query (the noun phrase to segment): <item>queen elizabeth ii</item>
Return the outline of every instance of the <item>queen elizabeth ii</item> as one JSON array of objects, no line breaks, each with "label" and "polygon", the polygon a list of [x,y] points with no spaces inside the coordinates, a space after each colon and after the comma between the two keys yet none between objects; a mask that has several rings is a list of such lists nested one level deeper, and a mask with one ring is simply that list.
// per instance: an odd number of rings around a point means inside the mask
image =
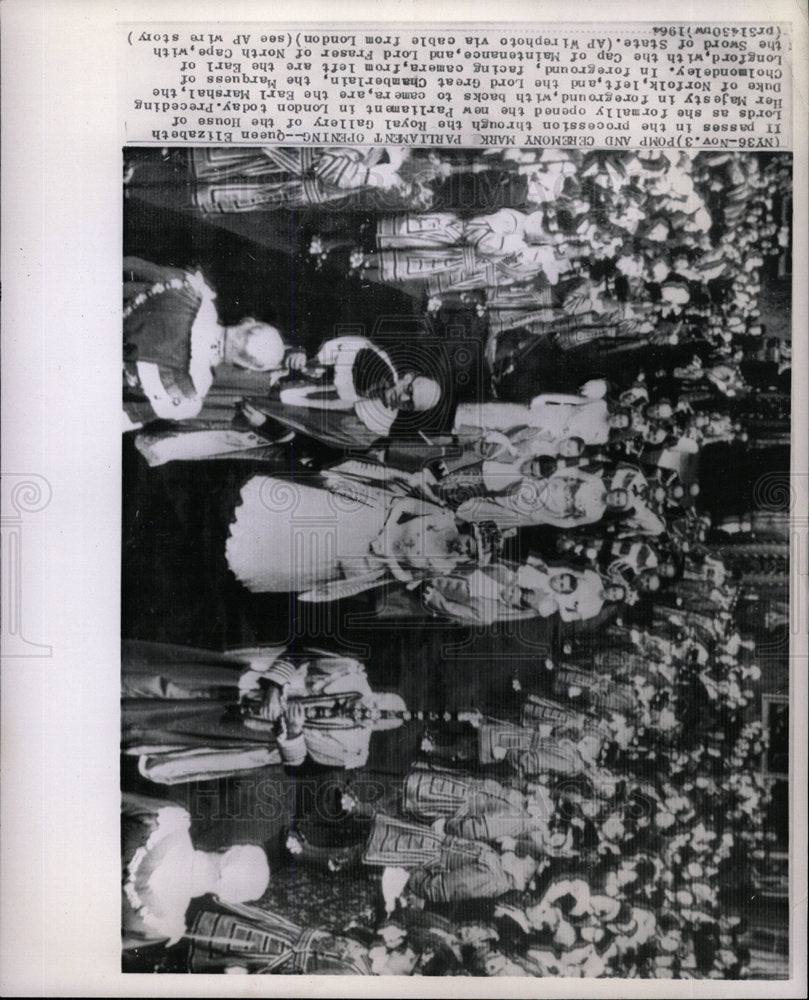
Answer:
[{"label": "queen elizabeth ii", "polygon": [[308,601],[327,601],[349,596],[394,580],[413,586],[427,576],[447,574],[460,565],[473,562],[478,548],[474,531],[434,498],[428,477],[407,475],[368,462],[348,461],[314,478],[311,484],[256,475],[244,485],[226,545],[227,564],[238,580],[251,592],[291,591]]}]

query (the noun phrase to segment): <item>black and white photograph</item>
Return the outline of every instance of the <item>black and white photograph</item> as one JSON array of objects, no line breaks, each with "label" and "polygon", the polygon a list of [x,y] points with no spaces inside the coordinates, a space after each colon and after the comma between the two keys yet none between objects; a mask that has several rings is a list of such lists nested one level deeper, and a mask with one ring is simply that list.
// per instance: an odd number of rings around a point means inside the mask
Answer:
[{"label": "black and white photograph", "polygon": [[121,428],[121,968],[122,972],[680,980],[790,979],[790,582],[793,154],[739,149],[306,145],[149,145],[122,148],[122,393]]}]

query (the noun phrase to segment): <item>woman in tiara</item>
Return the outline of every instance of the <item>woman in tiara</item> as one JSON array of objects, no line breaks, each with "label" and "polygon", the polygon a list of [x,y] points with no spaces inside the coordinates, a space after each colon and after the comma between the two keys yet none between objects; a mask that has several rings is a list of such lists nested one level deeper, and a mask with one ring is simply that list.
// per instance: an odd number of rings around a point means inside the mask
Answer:
[{"label": "woman in tiara", "polygon": [[[626,490],[612,487],[602,474],[574,466],[567,467],[563,462],[548,470],[544,458],[532,458],[520,464],[485,461],[479,466],[460,470],[467,484],[454,491],[458,504],[456,510],[459,517],[472,522],[489,521],[501,529],[531,525],[546,525],[570,529],[600,521],[605,514],[625,512],[629,509],[629,498]],[[474,482],[476,471],[480,480]]]},{"label": "woman in tiara", "polygon": [[426,474],[407,475],[367,461],[349,460],[306,483],[255,475],[243,486],[225,547],[228,565],[240,583],[252,592],[296,592],[303,601],[331,601],[396,581],[414,588],[425,576],[451,573],[457,567],[484,557],[473,528],[456,519],[455,515],[437,500]]}]

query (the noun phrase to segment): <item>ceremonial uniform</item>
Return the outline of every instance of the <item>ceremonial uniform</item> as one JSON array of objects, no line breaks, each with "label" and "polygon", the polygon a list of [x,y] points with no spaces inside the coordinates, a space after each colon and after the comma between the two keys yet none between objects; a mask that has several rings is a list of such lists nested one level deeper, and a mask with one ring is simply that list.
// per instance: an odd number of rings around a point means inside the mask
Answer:
[{"label": "ceremonial uniform", "polygon": [[402,801],[402,810],[421,819],[430,820],[488,813],[523,811],[525,806],[524,796],[518,790],[507,787],[494,779],[482,778],[449,770],[417,768],[409,772],[404,782]]},{"label": "ceremonial uniform", "polygon": [[191,167],[194,184],[192,198],[194,206],[205,214],[234,213],[326,204],[341,202],[359,207],[363,202],[389,208],[401,187],[402,195],[410,194],[409,186],[400,185],[392,159],[400,158],[380,146],[364,150],[352,147],[284,147],[266,146],[257,149],[215,147],[192,149]]},{"label": "ceremonial uniform", "polygon": [[496,898],[516,887],[513,879],[504,868],[499,853],[484,843],[441,834],[431,827],[377,814],[363,857],[364,864],[386,867],[392,866],[413,869],[408,884],[410,891],[432,902],[451,902],[463,899]]},{"label": "ceremonial uniform", "polygon": [[585,697],[588,707],[594,712],[608,717],[612,712],[630,718],[640,710],[637,693],[631,684],[621,682],[607,675],[580,669],[570,665],[566,665],[557,669],[554,675],[554,692],[561,695],[574,697],[580,693]]},{"label": "ceremonial uniform", "polygon": [[596,756],[604,739],[591,728],[579,742],[565,737],[545,736],[540,729],[513,724],[496,722],[484,722],[479,729],[479,756],[481,763],[486,764],[504,760],[523,775],[536,775],[575,776],[585,774],[594,769]]},{"label": "ceremonial uniform", "polygon": [[[278,743],[284,762],[293,766],[301,764],[307,756],[325,766],[351,769],[364,766],[367,762],[372,731],[382,728],[394,728],[401,725],[406,706],[402,699],[396,694],[377,695],[371,690],[364,667],[357,661],[347,657],[319,655],[297,666],[288,660],[277,660],[266,673],[256,677],[281,686],[286,699],[300,699],[304,705],[311,704],[313,711],[307,717],[301,734],[292,738],[278,736]],[[363,718],[363,709],[371,710],[384,702],[386,712],[398,713],[398,717],[381,719]],[[256,725],[249,717],[247,725]]]},{"label": "ceremonial uniform", "polygon": [[[122,707],[122,736],[125,752],[139,757],[140,772],[152,781],[168,784],[230,775],[272,764],[300,765],[307,756],[326,766],[351,768],[362,767],[367,761],[372,731],[400,726],[406,707],[399,695],[373,693],[362,665],[351,658],[320,652],[295,663],[283,657],[284,648],[268,647],[220,654],[174,646],[130,641],[123,644]],[[260,714],[261,701],[269,683],[279,687],[285,700],[300,700],[307,714],[302,733],[289,739]],[[375,717],[375,711],[384,709],[386,718]]]},{"label": "ceremonial uniform", "polygon": [[[321,348],[315,361],[330,373],[327,384],[318,383],[294,385],[280,390],[280,404],[293,408],[304,407],[320,410],[353,411],[362,424],[378,437],[387,437],[397,413],[385,405],[382,399],[383,391],[392,387],[397,379],[397,373],[387,354],[363,337],[345,336],[327,341]],[[282,419],[274,412],[273,419]]]},{"label": "ceremonial uniform", "polygon": [[204,398],[213,381],[213,368],[221,359],[220,352],[222,332],[214,302],[215,296],[199,271],[193,272],[161,267],[129,258],[129,270],[144,280],[126,283],[124,291],[126,300],[123,317],[124,357],[123,380],[125,428],[136,427],[155,418],[178,420],[196,416],[201,410]]},{"label": "ceremonial uniform", "polygon": [[218,900],[215,908],[209,906],[195,915],[190,931],[189,971],[196,973],[246,972],[252,974],[307,975],[373,975],[368,949],[358,942],[320,929],[302,928],[278,914],[247,904],[224,904]]},{"label": "ceremonial uniform", "polygon": [[[394,433],[394,424],[400,412],[386,405],[385,394],[399,381],[399,374],[387,354],[364,337],[346,336],[327,341],[321,348],[315,360],[323,373],[322,381],[307,380],[296,374],[294,384],[281,389],[278,398],[252,398],[248,401],[257,410],[289,430],[302,433],[328,446],[343,450],[367,451]],[[411,435],[413,431],[413,414],[409,414]],[[421,416],[431,419],[429,409]]]},{"label": "ceremonial uniform", "polygon": [[494,213],[462,221],[452,212],[410,214],[380,219],[377,228],[377,250],[368,261],[377,267],[379,280],[385,283],[418,283],[431,295],[474,289],[493,289],[541,274],[552,284],[558,280],[560,264],[551,245],[532,245],[525,240],[525,215],[513,209],[504,208]]}]

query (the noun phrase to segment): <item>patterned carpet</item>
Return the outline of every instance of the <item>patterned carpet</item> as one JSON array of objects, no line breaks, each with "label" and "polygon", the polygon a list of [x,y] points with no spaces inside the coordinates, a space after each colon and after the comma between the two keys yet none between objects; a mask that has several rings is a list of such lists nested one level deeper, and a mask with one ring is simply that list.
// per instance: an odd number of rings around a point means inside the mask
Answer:
[{"label": "patterned carpet", "polygon": [[378,881],[368,869],[347,873],[328,874],[302,865],[289,866],[273,871],[271,884],[260,905],[265,908],[278,913],[298,924],[335,930],[344,929],[353,921],[365,926],[373,926],[375,905],[379,895]]}]

